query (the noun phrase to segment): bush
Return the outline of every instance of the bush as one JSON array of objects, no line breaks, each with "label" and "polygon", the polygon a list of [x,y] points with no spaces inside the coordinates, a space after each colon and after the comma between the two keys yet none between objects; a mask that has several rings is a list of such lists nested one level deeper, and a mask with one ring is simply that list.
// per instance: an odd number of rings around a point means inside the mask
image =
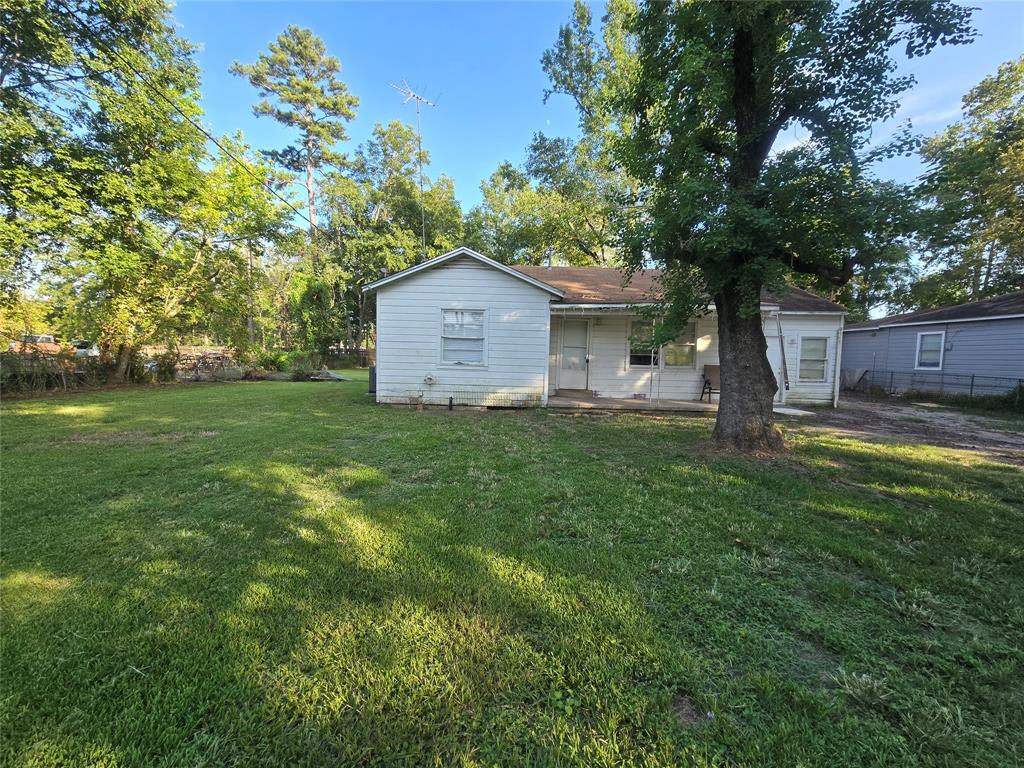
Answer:
[{"label": "bush", "polygon": [[148,361],[146,356],[140,351],[133,351],[126,371],[125,380],[131,383],[146,383],[152,381],[152,375],[146,366]]},{"label": "bush", "polygon": [[297,350],[287,353],[287,370],[299,375],[308,373],[319,370],[322,365],[322,358],[318,352],[306,350]]},{"label": "bush", "polygon": [[171,382],[175,380],[179,358],[176,350],[170,349],[165,352],[157,355],[152,359],[156,366],[154,371],[156,380],[160,382]]},{"label": "bush", "polygon": [[330,369],[359,368],[361,359],[359,354],[348,353],[350,354],[331,354],[323,357],[322,361],[325,366]]},{"label": "bush", "polygon": [[270,371],[285,371],[289,365],[288,357],[288,353],[278,350],[268,350],[257,353],[253,361],[253,366],[261,370]]}]

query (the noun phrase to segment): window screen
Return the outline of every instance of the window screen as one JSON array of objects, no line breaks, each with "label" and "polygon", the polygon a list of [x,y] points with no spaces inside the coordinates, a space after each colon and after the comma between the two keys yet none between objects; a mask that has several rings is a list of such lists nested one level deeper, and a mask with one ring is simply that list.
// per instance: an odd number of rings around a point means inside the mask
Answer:
[{"label": "window screen", "polygon": [[442,327],[442,362],[460,364],[473,364],[480,365],[484,363],[484,356],[486,336],[484,324],[484,312],[480,310],[443,310]]},{"label": "window screen", "polygon": [[646,321],[634,321],[631,326],[631,330],[629,342],[629,365],[645,367],[657,366],[659,361],[658,350],[653,344],[654,332],[653,323]]},{"label": "window screen", "polygon": [[939,369],[941,366],[941,360],[944,334],[940,332],[935,333],[921,333],[918,337],[918,345],[917,368],[930,368]]},{"label": "window screen", "polygon": [[691,322],[677,339],[664,345],[662,349],[663,361],[665,366],[694,367],[696,348],[696,324]]},{"label": "window screen", "polygon": [[826,377],[828,341],[826,337],[805,337],[801,339],[799,366],[799,379],[806,381],[824,381]]}]

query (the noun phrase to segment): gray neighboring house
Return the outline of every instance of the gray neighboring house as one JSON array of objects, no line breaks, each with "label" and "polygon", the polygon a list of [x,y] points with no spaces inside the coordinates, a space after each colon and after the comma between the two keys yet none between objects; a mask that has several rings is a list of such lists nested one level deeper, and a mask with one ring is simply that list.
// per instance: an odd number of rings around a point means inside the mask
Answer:
[{"label": "gray neighboring house", "polygon": [[994,394],[1005,392],[1024,381],[1024,290],[1001,296],[954,306],[919,311],[848,325],[844,328],[841,364],[844,387],[851,388],[873,386],[893,391],[939,391],[955,393]]}]

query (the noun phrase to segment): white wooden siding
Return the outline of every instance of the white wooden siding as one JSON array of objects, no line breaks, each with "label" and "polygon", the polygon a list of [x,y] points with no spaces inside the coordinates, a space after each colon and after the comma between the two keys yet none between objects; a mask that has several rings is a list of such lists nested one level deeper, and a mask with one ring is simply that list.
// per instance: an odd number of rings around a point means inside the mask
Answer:
[{"label": "white wooden siding", "polygon": [[[669,366],[651,368],[628,365],[628,340],[630,323],[634,316],[627,314],[591,315],[590,360],[588,388],[599,397],[630,397],[642,395],[652,399],[697,399],[701,392],[703,366],[719,364],[717,322],[713,314],[698,319],[696,333],[697,347],[693,368]],[[804,315],[783,313],[781,319],[790,387],[785,392],[781,352],[778,333],[779,321],[772,315],[764,323],[768,359],[779,385],[777,399],[795,403],[826,403],[832,401],[836,366],[836,344],[840,327],[840,315]],[[828,354],[826,380],[822,382],[799,382],[799,340],[802,335],[828,338]],[[560,332],[561,317],[555,316],[551,326],[549,369],[549,392],[554,393],[559,386],[558,373],[561,337]]]},{"label": "white wooden siding", "polygon": [[[797,404],[831,403],[833,399],[837,370],[837,357],[839,335],[841,331],[841,315],[821,315],[790,313],[782,312],[781,317],[790,389],[785,394],[785,402]],[[826,376],[824,381],[799,381],[800,338],[805,336],[827,338]]]},{"label": "white wooden siding", "polygon": [[[377,402],[407,403],[416,397],[427,403],[445,404],[451,396],[459,403],[504,405],[546,402],[550,294],[527,283],[471,259],[457,259],[380,288],[377,293]],[[486,366],[442,364],[440,354],[441,309],[486,309]]]}]

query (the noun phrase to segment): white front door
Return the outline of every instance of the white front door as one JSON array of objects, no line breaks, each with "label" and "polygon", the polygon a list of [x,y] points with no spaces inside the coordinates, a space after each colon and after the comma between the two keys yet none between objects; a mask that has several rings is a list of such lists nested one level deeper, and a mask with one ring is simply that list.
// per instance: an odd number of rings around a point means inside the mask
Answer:
[{"label": "white front door", "polygon": [[589,320],[564,319],[562,325],[562,336],[558,388],[563,389],[587,389],[588,379],[588,352]]}]

